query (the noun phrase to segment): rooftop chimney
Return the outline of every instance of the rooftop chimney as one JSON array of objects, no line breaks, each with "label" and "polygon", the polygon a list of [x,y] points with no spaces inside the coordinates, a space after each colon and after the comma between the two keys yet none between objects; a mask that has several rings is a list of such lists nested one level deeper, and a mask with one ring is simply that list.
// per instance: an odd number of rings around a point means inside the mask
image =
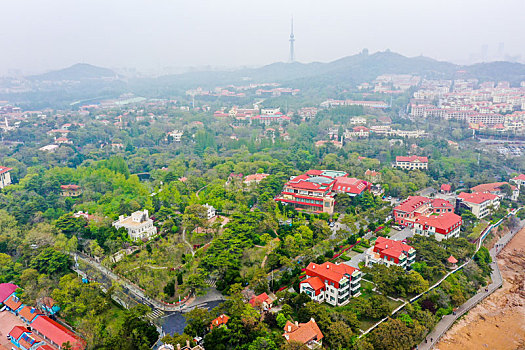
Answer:
[{"label": "rooftop chimney", "polygon": [[189,349],[190,347],[190,341],[188,340],[186,340],[186,345]]},{"label": "rooftop chimney", "polygon": [[298,321],[295,321],[295,324],[298,328],[299,324],[298,326]]},{"label": "rooftop chimney", "polygon": [[177,344],[177,350],[181,350],[181,345],[179,344]]}]

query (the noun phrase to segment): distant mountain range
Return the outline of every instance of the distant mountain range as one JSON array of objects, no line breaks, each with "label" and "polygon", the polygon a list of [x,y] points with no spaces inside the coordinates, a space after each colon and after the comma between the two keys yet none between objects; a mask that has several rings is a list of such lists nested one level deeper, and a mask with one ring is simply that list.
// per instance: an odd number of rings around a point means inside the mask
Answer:
[{"label": "distant mountain range", "polygon": [[45,73],[44,74],[29,76],[28,79],[34,81],[62,81],[66,80],[73,81],[79,81],[93,79],[115,78],[118,75],[110,69],[95,66],[83,63],[78,63],[70,67]]},{"label": "distant mountain range", "polygon": [[[242,69],[231,71],[201,71],[150,78],[126,78],[109,69],[86,64],[76,64],[67,68],[29,77],[28,80],[37,83],[33,92],[0,94],[0,98],[18,103],[31,104],[38,100],[37,105],[56,104],[60,101],[65,105],[73,101],[97,98],[101,96],[108,98],[115,97],[120,94],[129,92],[148,97],[166,97],[183,94],[185,90],[198,87],[209,88],[233,84],[244,85],[250,83],[277,82],[286,86],[309,90],[321,91],[326,88],[342,87],[346,89],[360,83],[370,81],[382,74],[413,74],[432,79],[477,78],[481,80],[508,81],[515,86],[525,79],[525,65],[520,63],[502,62],[494,62],[469,65],[461,65],[435,60],[424,56],[408,57],[388,51],[371,54],[365,52],[326,63],[275,63],[258,68]],[[57,82],[49,87],[48,83],[43,89],[38,83],[44,81]],[[81,82],[75,85],[59,83],[64,80]]]},{"label": "distant mountain range", "polygon": [[[414,57],[408,57],[389,51],[385,51],[368,55],[364,53],[349,56],[327,63],[275,63],[258,68],[242,69],[231,71],[201,71],[162,76],[157,78],[137,78],[138,82],[144,80],[153,83],[173,85],[178,85],[186,87],[237,83],[249,81],[262,82],[288,82],[307,79],[308,81],[354,84],[372,80],[379,75],[388,73],[399,74],[403,73],[420,75],[430,78],[444,78],[451,79],[460,77],[469,78],[474,77],[485,80],[509,80],[514,83],[525,80],[525,65],[520,63],[502,62],[483,63],[465,66],[437,60],[422,56]],[[76,64],[67,68],[29,77],[32,80],[80,80],[110,78],[118,76],[115,72],[109,69],[86,64]]]}]

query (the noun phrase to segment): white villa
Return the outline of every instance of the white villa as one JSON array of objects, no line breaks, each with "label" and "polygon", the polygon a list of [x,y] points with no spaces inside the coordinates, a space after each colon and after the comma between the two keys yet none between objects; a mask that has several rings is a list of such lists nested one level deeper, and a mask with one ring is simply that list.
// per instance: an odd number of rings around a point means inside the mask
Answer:
[{"label": "white villa", "polygon": [[153,220],[149,218],[148,209],[143,211],[137,211],[133,213],[128,217],[124,217],[124,215],[119,216],[119,220],[112,223],[112,225],[117,229],[123,227],[127,230],[129,235],[131,239],[136,240],[145,238],[148,239],[157,234],[157,228],[153,224]]}]

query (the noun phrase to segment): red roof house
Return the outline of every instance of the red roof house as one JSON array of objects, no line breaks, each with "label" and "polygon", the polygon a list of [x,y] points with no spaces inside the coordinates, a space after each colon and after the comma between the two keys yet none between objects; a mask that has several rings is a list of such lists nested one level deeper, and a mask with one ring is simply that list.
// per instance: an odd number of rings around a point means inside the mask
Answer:
[{"label": "red roof house", "polygon": [[69,342],[71,345],[73,350],[85,350],[85,343],[80,337],[76,336],[73,332],[46,316],[40,316],[35,319],[31,325],[32,329],[38,334],[43,337],[47,341],[52,342],[56,346],[61,346],[65,343]]},{"label": "red roof house", "polygon": [[274,300],[267,295],[265,292],[257,296],[254,296],[249,302],[253,307],[260,306],[261,306],[266,309],[267,308],[271,308]]},{"label": "red roof house", "polygon": [[298,342],[307,345],[309,348],[320,347],[322,344],[323,335],[314,319],[313,318],[306,323],[293,323],[288,320],[283,330],[285,331],[283,335],[288,342]]},{"label": "red roof house", "polygon": [[221,314],[221,315],[212,321],[210,326],[210,330],[214,328],[214,327],[218,327],[222,325],[226,325],[230,318],[226,315],[225,314]]},{"label": "red roof house", "polygon": [[440,190],[443,193],[450,193],[451,191],[451,185],[449,184],[442,184]]}]

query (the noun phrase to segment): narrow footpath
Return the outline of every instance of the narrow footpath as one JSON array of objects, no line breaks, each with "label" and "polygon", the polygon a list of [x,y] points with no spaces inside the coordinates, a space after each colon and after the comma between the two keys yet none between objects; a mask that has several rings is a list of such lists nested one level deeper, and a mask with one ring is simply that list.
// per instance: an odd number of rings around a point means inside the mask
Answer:
[{"label": "narrow footpath", "polygon": [[446,333],[456,320],[467,312],[503,285],[503,279],[497,263],[497,256],[501,251],[514,236],[518,232],[523,228],[520,224],[520,227],[511,231],[499,239],[498,241],[490,251],[492,259],[491,265],[492,269],[491,277],[492,283],[486,287],[481,289],[478,293],[468,300],[456,310],[455,314],[445,315],[423,342],[418,346],[417,350],[428,350],[434,347],[442,336]]}]

